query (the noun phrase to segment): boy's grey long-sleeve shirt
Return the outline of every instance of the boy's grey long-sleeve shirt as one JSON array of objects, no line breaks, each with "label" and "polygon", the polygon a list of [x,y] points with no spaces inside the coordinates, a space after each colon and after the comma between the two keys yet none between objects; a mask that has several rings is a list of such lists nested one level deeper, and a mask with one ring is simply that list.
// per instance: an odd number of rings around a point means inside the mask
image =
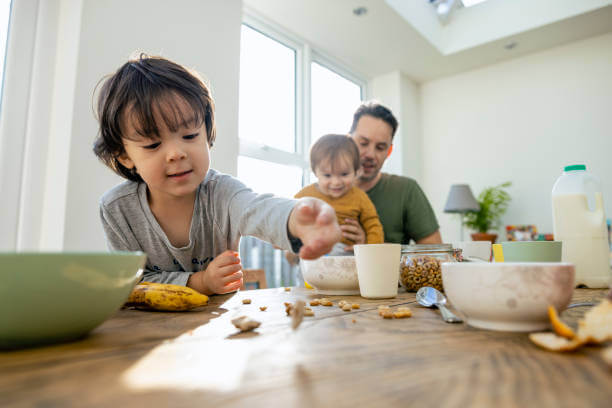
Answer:
[{"label": "boy's grey long-sleeve shirt", "polygon": [[143,280],[154,282],[171,283],[185,286],[190,275],[195,272],[205,269],[213,258],[226,250],[238,250],[240,236],[252,235],[283,249],[291,249],[287,228],[287,224],[290,213],[295,204],[295,200],[277,197],[270,194],[256,194],[237,179],[211,169],[197,190],[190,230],[188,247],[177,248],[172,245],[151,211],[147,199],[147,188],[146,183],[127,181],[106,192],[102,197],[100,203],[100,213],[109,249],[120,251],[141,251],[147,254],[147,262]]}]

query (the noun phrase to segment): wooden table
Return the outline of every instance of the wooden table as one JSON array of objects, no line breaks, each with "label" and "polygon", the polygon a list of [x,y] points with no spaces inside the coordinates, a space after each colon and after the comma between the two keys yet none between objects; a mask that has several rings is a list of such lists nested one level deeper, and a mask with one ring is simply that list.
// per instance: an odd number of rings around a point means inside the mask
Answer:
[{"label": "wooden table", "polygon": [[[361,308],[346,313],[337,307],[313,307],[316,316],[306,318],[297,331],[292,331],[282,303],[318,297],[310,290],[294,288],[286,292],[282,288],[247,291],[211,298],[210,305],[197,311],[182,313],[164,313],[122,310],[81,341],[20,351],[0,352],[0,406],[79,407],[213,407],[226,406],[255,407],[338,407],[342,406],[497,407],[610,407],[612,399],[612,372],[600,357],[601,348],[588,347],[570,355],[544,351],[531,344],[526,334],[485,331],[441,321],[438,310],[417,307],[413,293],[400,293],[396,299],[373,301],[354,296],[330,297],[334,302],[345,299],[360,303]],[[409,305],[414,314],[412,318],[387,320],[378,316],[377,305]],[[263,322],[255,332],[237,334],[229,320],[244,313]],[[595,301],[604,297],[604,290],[578,289],[572,301]],[[563,313],[563,319],[574,324],[586,308],[577,308]],[[251,305],[242,305],[242,298],[252,298]]]}]

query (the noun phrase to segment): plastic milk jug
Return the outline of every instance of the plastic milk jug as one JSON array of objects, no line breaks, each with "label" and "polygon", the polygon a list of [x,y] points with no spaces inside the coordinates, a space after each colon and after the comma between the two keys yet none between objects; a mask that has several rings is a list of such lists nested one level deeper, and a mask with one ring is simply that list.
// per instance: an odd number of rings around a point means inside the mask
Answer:
[{"label": "plastic milk jug", "polygon": [[554,239],[562,242],[562,261],[573,263],[575,267],[576,286],[586,286],[590,288],[607,288],[610,284],[610,263],[606,221],[604,210],[601,186],[598,179],[587,171],[585,165],[571,165],[565,167],[563,172],[554,185],[552,191],[553,223]]}]

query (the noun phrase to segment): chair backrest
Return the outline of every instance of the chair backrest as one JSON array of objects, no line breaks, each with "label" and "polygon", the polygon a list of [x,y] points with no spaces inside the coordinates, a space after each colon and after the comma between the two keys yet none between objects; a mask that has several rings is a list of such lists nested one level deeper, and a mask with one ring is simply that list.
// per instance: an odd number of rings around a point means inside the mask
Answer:
[{"label": "chair backrest", "polygon": [[243,284],[240,290],[262,289],[267,288],[267,282],[265,273],[264,269],[243,269]]}]

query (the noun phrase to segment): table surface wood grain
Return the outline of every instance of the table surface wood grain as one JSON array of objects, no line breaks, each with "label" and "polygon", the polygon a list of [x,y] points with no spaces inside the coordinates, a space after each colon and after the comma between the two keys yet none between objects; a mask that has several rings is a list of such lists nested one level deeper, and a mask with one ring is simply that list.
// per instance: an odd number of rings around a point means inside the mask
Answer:
[{"label": "table surface wood grain", "polygon": [[[609,407],[612,400],[612,371],[601,358],[601,347],[586,347],[575,353],[554,353],[539,349],[528,340],[527,334],[478,330],[462,324],[445,324],[437,311],[417,306],[414,293],[401,292],[395,299],[369,300],[356,296],[328,296],[334,303],[333,307],[314,306],[315,317],[306,317],[299,328],[293,332],[283,303],[318,298],[312,290],[275,288],[240,292],[231,295],[213,296],[207,307],[184,313],[163,313],[124,309],[79,341],[37,348],[0,352],[0,406],[81,407],[167,406],[178,407],[238,406],[351,407],[360,406],[481,407]],[[412,318],[387,320],[378,316],[378,305],[409,306],[413,312]],[[262,322],[261,326],[253,332],[239,334],[229,320],[240,315],[247,315]],[[597,301],[605,296],[604,290],[576,289],[572,302]],[[568,309],[561,316],[573,326],[587,308]],[[335,305],[342,299],[359,303],[361,308],[346,313]],[[251,298],[251,304],[242,304],[242,298]]]}]

